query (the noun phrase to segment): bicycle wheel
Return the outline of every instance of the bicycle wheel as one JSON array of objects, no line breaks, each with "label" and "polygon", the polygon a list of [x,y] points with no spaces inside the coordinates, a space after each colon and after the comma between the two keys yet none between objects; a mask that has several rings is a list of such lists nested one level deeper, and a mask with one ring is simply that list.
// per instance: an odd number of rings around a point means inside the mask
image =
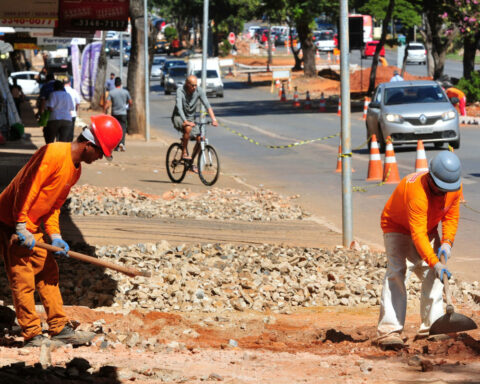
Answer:
[{"label": "bicycle wheel", "polygon": [[198,170],[199,176],[201,180],[205,185],[210,186],[216,183],[218,179],[219,174],[220,170],[220,164],[219,159],[215,150],[212,146],[206,144],[205,150],[198,155]]},{"label": "bicycle wheel", "polygon": [[180,183],[184,179],[187,169],[185,162],[182,158],[182,146],[178,143],[174,143],[167,149],[166,161],[166,165],[167,173],[171,181],[175,183]]}]

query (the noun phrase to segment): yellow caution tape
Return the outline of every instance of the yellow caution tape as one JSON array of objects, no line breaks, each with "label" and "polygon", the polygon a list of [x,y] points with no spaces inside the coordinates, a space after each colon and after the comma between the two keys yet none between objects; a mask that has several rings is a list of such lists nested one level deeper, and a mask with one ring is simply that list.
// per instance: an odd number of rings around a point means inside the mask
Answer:
[{"label": "yellow caution tape", "polygon": [[257,141],[235,130],[220,123],[219,125],[226,129],[228,131],[240,137],[253,144],[267,148],[272,149],[283,149],[290,148],[311,143],[325,140],[337,137],[340,135],[339,133],[314,139],[304,140],[289,144],[285,145],[274,145],[264,144]]},{"label": "yellow caution tape", "polygon": [[352,187],[352,191],[355,192],[367,192],[367,190],[375,187],[379,187],[383,185],[387,182],[390,175],[391,168],[390,168],[384,180],[378,183],[363,187],[357,186]]},{"label": "yellow caution tape", "polygon": [[469,206],[466,202],[462,202],[459,204],[461,204],[466,208],[476,213],[480,214],[480,211],[474,208]]}]

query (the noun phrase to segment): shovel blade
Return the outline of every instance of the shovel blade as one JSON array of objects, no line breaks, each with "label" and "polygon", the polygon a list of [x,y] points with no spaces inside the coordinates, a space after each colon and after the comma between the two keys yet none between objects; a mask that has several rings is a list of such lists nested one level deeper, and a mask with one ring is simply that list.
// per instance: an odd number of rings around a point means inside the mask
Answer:
[{"label": "shovel blade", "polygon": [[432,335],[454,333],[472,330],[477,329],[477,325],[471,318],[455,312],[451,314],[446,314],[436,320],[432,325],[428,334]]}]

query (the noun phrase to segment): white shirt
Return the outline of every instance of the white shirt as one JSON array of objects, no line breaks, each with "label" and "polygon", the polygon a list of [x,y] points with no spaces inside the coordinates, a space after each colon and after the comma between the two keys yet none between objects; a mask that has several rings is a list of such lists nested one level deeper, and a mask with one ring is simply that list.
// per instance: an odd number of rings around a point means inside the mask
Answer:
[{"label": "white shirt", "polygon": [[405,80],[398,74],[396,75],[394,75],[390,80],[390,82],[394,82],[403,81]]},{"label": "white shirt", "polygon": [[66,91],[55,91],[50,94],[46,106],[52,108],[52,111],[50,115],[49,121],[54,120],[72,120],[71,112],[75,109],[72,99]]},{"label": "white shirt", "polygon": [[63,88],[65,88],[65,90],[70,96],[74,105],[74,109],[71,113],[72,118],[75,117],[77,117],[76,106],[80,104],[81,100],[79,95],[77,91],[70,86],[67,85]]}]

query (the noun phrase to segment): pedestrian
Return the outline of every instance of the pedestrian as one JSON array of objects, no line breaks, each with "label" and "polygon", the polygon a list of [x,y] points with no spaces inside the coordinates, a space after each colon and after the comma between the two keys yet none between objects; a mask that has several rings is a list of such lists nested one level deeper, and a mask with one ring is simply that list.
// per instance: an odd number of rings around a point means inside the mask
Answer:
[{"label": "pedestrian", "polygon": [[91,341],[96,333],[75,331],[64,311],[59,282],[58,266],[52,253],[34,246],[38,242],[47,242],[51,240],[52,245],[64,249],[55,253],[60,256],[68,256],[69,244],[62,238],[59,223],[59,214],[72,186],[78,181],[82,170],[81,163],[89,164],[104,157],[110,157],[113,149],[121,139],[121,128],[118,122],[110,116],[100,115],[91,117],[91,123],[73,143],[57,142],[46,145],[37,150],[28,162],[0,195],[0,254],[3,258],[12,294],[18,323],[21,329],[25,347],[40,347],[47,337],[43,334],[41,320],[35,308],[35,289],[45,309],[50,338],[56,344],[82,345]]},{"label": "pedestrian", "polygon": [[55,79],[54,74],[52,73],[47,73],[46,77],[45,78],[45,82],[40,89],[39,97],[37,102],[38,110],[37,116],[41,119],[42,119],[42,115],[46,112],[46,103],[51,93],[54,91],[53,86]]},{"label": "pedestrian", "polygon": [[42,68],[36,77],[36,81],[37,81],[39,85],[43,85],[47,80],[47,71],[46,67],[42,67]]},{"label": "pedestrian", "polygon": [[17,80],[16,78],[13,78],[13,85],[10,86],[10,91],[14,101],[19,117],[21,117],[21,104],[24,100],[24,96],[23,92],[22,87],[18,85]]},{"label": "pedestrian", "polygon": [[70,133],[68,137],[67,136],[67,141],[71,142],[73,140],[75,125],[78,109],[81,101],[80,97],[78,93],[75,89],[71,87],[71,81],[70,77],[66,77],[64,80],[64,88],[67,93],[68,93],[72,100],[74,107],[73,111],[71,112],[72,120]]},{"label": "pedestrian", "polygon": [[394,74],[392,78],[391,77],[390,82],[393,82],[404,81],[403,77],[401,76],[397,70],[394,70],[393,74]]},{"label": "pedestrian", "polygon": [[[387,268],[381,298],[380,314],[377,330],[377,344],[383,348],[398,348],[403,346],[402,332],[404,327],[407,304],[406,277],[414,271],[422,282],[420,305],[421,325],[415,338],[424,338],[428,336],[430,328],[434,321],[443,315],[443,274],[451,275],[446,265],[440,262],[440,255],[444,254],[446,262],[450,257],[459,221],[459,204],[462,193],[460,161],[454,153],[449,151],[442,151],[431,160],[428,172],[420,172],[408,175],[398,185],[386,204],[381,216],[381,226],[384,233],[384,241],[387,259]],[[439,237],[437,226],[442,221],[442,238]]]},{"label": "pedestrian", "polygon": [[127,130],[127,110],[132,104],[132,99],[129,92],[122,87],[122,82],[120,78],[116,76],[115,81],[115,89],[111,90],[108,96],[107,101],[104,107],[104,113],[106,114],[111,105],[111,115],[116,118],[119,122],[122,128],[123,132],[122,139],[119,145],[115,150],[126,151],[125,138]]},{"label": "pedestrian", "polygon": [[65,142],[69,141],[71,134],[72,117],[71,113],[75,110],[74,104],[69,94],[65,90],[62,81],[55,80],[54,85],[54,90],[50,95],[47,101],[46,106],[50,113],[49,119],[47,124],[43,130],[44,137],[46,144],[54,142],[56,140]]},{"label": "pedestrian", "polygon": [[115,73],[112,72],[110,75],[110,78],[106,81],[105,85],[105,89],[108,93],[109,92],[115,88]]}]

